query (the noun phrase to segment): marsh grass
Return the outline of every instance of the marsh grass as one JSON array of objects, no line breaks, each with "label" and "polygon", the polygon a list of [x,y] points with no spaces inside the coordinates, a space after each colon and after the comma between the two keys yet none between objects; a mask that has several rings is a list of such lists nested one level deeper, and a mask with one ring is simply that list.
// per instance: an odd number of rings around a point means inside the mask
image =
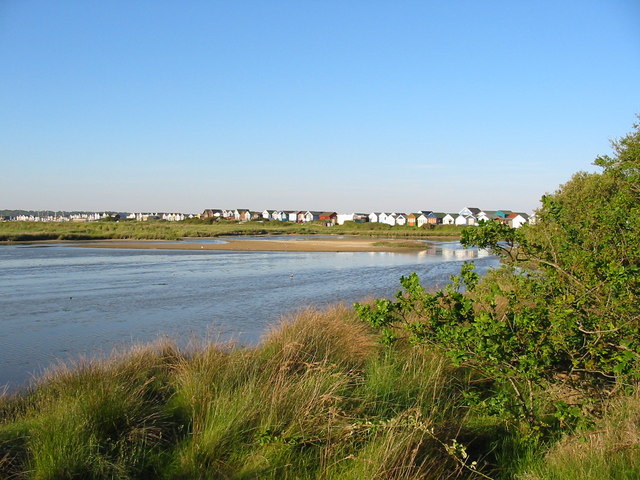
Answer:
[{"label": "marsh grass", "polygon": [[461,227],[449,226],[441,226],[431,229],[403,226],[392,227],[384,224],[365,223],[361,224],[348,222],[341,226],[328,227],[320,223],[298,224],[286,222],[250,222],[242,223],[225,221],[211,224],[202,223],[150,221],[146,222],[123,221],[117,222],[58,223],[54,222],[0,222],[0,241],[7,242],[53,240],[67,241],[117,239],[178,240],[188,237],[206,237],[252,235],[312,235],[316,234],[329,235],[358,235],[396,237],[427,237],[440,236],[456,238],[460,235]]}]

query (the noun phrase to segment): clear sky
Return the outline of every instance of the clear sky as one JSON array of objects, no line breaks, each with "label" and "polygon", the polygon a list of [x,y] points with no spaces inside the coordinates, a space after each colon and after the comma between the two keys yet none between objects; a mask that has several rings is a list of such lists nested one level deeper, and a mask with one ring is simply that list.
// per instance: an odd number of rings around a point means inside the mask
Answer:
[{"label": "clear sky", "polygon": [[610,152],[609,140],[629,133],[640,109],[640,0],[430,1],[320,0],[202,1],[134,0],[0,0],[0,209],[159,211],[200,212],[206,208],[295,209],[351,211],[458,211],[465,206],[531,211],[543,193],[553,191],[578,170],[589,170],[596,155]]}]

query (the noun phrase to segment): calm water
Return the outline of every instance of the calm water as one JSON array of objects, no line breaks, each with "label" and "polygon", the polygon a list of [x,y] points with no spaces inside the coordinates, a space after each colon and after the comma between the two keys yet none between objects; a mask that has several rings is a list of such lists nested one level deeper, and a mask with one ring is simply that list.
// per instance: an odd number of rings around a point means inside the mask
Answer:
[{"label": "calm water", "polygon": [[[474,260],[480,272],[497,264],[495,259],[475,250],[463,250],[457,242],[429,242],[430,248],[420,253],[338,253],[183,251],[92,249],[61,245],[40,245],[0,246],[0,384],[15,389],[56,360],[104,354],[132,343],[151,341],[166,335],[185,343],[191,339],[206,337],[237,340],[243,343],[253,343],[283,314],[310,305],[320,306],[340,301],[351,303],[369,296],[391,296],[399,289],[399,277],[415,271],[421,276],[424,285],[443,285],[465,260]],[[221,242],[203,239],[195,242]],[[305,241],[294,237],[291,241]]]}]

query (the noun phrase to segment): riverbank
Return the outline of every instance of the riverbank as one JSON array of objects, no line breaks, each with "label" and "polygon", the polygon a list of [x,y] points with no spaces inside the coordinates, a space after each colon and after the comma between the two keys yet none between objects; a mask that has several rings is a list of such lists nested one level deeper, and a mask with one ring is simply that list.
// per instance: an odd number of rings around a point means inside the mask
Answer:
[{"label": "riverbank", "polygon": [[408,240],[398,241],[388,240],[384,241],[350,237],[352,238],[325,238],[321,239],[307,238],[303,240],[257,240],[229,239],[221,243],[190,243],[186,242],[174,243],[164,243],[143,241],[124,241],[112,240],[96,242],[76,243],[72,246],[87,248],[144,249],[163,250],[231,251],[318,252],[393,252],[398,253],[409,252],[414,253],[428,248],[428,244],[423,241],[415,240]]}]

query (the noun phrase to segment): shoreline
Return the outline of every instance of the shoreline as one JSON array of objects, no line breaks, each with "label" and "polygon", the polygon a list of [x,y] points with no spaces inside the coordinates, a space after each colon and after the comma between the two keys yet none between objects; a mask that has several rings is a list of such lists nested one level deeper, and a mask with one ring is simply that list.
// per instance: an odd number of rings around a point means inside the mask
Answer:
[{"label": "shoreline", "polygon": [[[141,249],[164,250],[228,251],[285,252],[371,252],[410,253],[427,249],[428,245],[424,240],[390,239],[371,238],[367,239],[354,237],[350,238],[322,239],[307,239],[298,241],[286,240],[254,240],[232,239],[220,244],[172,243],[160,243],[164,240],[108,240],[77,242],[54,241],[56,243],[72,243],[68,246],[87,248]],[[215,237],[221,240],[225,237]]]}]

